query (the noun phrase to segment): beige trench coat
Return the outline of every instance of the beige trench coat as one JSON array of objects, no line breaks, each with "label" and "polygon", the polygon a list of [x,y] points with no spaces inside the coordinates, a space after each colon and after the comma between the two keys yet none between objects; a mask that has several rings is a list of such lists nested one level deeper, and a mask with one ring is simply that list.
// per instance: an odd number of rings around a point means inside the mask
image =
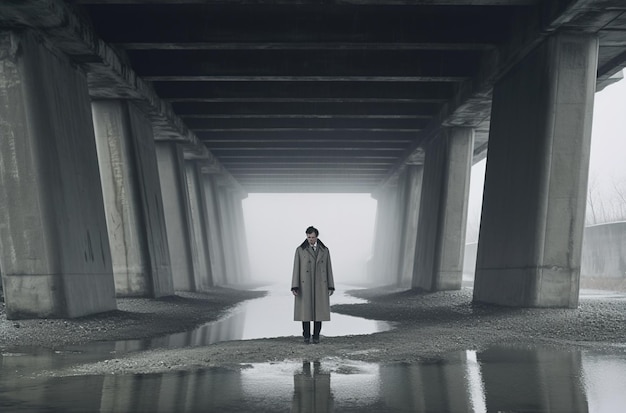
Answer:
[{"label": "beige trench coat", "polygon": [[294,321],[330,321],[330,311],[329,290],[335,290],[330,254],[328,249],[318,238],[318,249],[317,256],[306,240],[295,251],[291,289],[298,288],[298,294],[295,298],[294,313]]}]

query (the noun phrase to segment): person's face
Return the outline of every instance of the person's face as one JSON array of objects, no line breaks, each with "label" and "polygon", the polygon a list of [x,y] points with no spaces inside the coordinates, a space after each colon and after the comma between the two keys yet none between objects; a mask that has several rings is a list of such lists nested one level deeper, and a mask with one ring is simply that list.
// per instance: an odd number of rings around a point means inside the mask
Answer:
[{"label": "person's face", "polygon": [[315,232],[311,232],[313,233],[307,234],[307,239],[310,245],[314,245],[315,244],[317,240],[317,236]]}]

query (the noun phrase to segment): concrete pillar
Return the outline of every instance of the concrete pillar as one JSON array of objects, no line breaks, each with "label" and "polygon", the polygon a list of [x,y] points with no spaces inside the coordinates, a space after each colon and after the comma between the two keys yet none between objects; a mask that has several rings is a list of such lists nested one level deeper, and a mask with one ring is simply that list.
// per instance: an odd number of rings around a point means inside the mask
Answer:
[{"label": "concrete pillar", "polygon": [[212,279],[214,285],[226,285],[226,265],[225,260],[224,245],[222,241],[219,204],[217,200],[217,192],[216,175],[211,173],[205,173],[202,180],[204,187],[204,192],[208,233],[208,245],[209,261],[211,268]]},{"label": "concrete pillar", "polygon": [[179,145],[173,142],[156,142],[156,149],[167,234],[173,278],[174,289],[178,291],[195,291],[194,268],[192,245],[192,238],[190,234],[190,211],[183,155],[182,150]]},{"label": "concrete pillar", "polygon": [[368,266],[368,281],[374,284],[384,284],[383,277],[382,264],[384,257],[381,250],[385,247],[386,233],[386,228],[385,224],[387,220],[387,207],[386,209],[387,198],[385,197],[386,191],[381,191],[371,194],[377,201],[372,252],[372,256]]},{"label": "concrete pillar", "polygon": [[250,266],[247,237],[245,227],[242,201],[247,197],[247,194],[239,191],[232,191],[233,209],[233,230],[236,237],[236,243],[237,259],[240,273],[239,276],[239,281],[242,282],[249,280],[250,272]]},{"label": "concrete pillar", "polygon": [[469,191],[474,135],[473,128],[452,128],[443,130],[442,135],[428,144],[425,149],[426,155],[424,168],[422,202],[419,213],[418,235],[415,255],[416,259],[413,286],[430,291],[461,289]]},{"label": "concrete pillar", "polygon": [[20,33],[0,32],[0,257],[7,318],[70,318],[116,309],[115,289],[89,96],[85,74],[36,34],[28,32]]},{"label": "concrete pillar", "polygon": [[227,196],[228,192],[227,187],[222,183],[222,178],[218,177],[215,182],[215,201],[217,202],[217,206],[219,218],[220,243],[222,248],[222,252],[224,256],[224,270],[223,285],[233,284],[235,277],[233,253],[234,244],[231,235],[229,231],[230,227],[229,223],[230,217],[229,205]]},{"label": "concrete pillar", "polygon": [[217,213],[214,215],[219,215],[219,231],[220,237],[219,241],[224,259],[224,271],[225,277],[223,281],[224,284],[238,284],[246,281],[250,273],[250,269],[247,242],[243,217],[243,213],[242,200],[246,195],[230,186],[228,182],[217,179],[218,184],[215,188],[215,201],[217,205]]},{"label": "concrete pillar", "polygon": [[404,221],[404,194],[400,185],[396,184],[393,191],[391,206],[391,213],[389,227],[389,250],[388,259],[386,264],[386,268],[391,276],[392,284],[400,286],[400,276],[399,272],[400,268],[400,252],[404,233],[403,229]]},{"label": "concrete pillar", "polygon": [[221,241],[225,259],[225,266],[226,284],[236,284],[239,279],[239,268],[237,260],[237,246],[233,230],[233,220],[232,201],[230,191],[227,185],[220,182],[218,185],[217,198],[220,215]]},{"label": "concrete pillar", "polygon": [[598,42],[594,35],[562,33],[553,36],[539,46],[497,83],[494,88],[490,133],[474,290],[474,301],[525,307],[577,307],[578,301],[581,248],[584,222],[593,102],[595,88]]},{"label": "concrete pillar", "polygon": [[398,285],[398,269],[399,265],[398,260],[399,242],[400,238],[398,229],[399,213],[398,208],[399,202],[398,185],[396,181],[394,185],[389,187],[384,195],[385,201],[384,230],[384,236],[383,240],[384,244],[381,248],[382,258],[380,262],[381,265],[380,270],[385,284],[394,285]]},{"label": "concrete pillar", "polygon": [[399,242],[398,221],[398,190],[397,183],[393,183],[374,195],[377,200],[377,208],[374,243],[372,264],[371,269],[371,277],[373,282],[377,284],[390,285],[398,285],[398,248]]},{"label": "concrete pillar", "polygon": [[100,100],[92,103],[93,117],[103,190],[117,296],[159,297],[174,294],[167,236],[152,126],[148,119],[131,102],[118,100]]},{"label": "concrete pillar", "polygon": [[207,230],[203,192],[204,188],[201,182],[201,174],[197,161],[186,161],[185,166],[187,186],[187,192],[189,197],[190,221],[190,232],[192,251],[192,256],[194,260],[194,280],[195,290],[200,291],[208,291],[213,284],[209,260]]},{"label": "concrete pillar", "polygon": [[374,284],[379,284],[380,262],[382,258],[379,250],[382,246],[382,239],[384,235],[384,227],[383,223],[384,219],[382,197],[381,193],[372,193],[372,197],[376,199],[377,205],[376,209],[374,229],[373,234],[372,251],[371,256],[367,264],[367,281]]},{"label": "concrete pillar", "polygon": [[399,250],[400,254],[399,258],[399,284],[404,287],[410,287],[412,283],[415,261],[415,256],[421,193],[423,169],[422,165],[407,165],[404,172],[404,177],[402,180],[402,190],[403,194],[402,207],[403,212],[401,229],[402,231],[402,245]]},{"label": "concrete pillar", "polygon": [[[408,210],[408,195],[409,189],[407,185],[408,178],[406,168],[398,175],[396,195],[396,212],[394,217],[396,221],[397,231],[395,235],[397,248],[395,248],[392,259],[397,262],[396,263],[397,272],[395,273],[396,277],[396,285],[403,287],[403,268],[407,263],[404,251],[409,230],[406,226],[406,221]],[[405,284],[404,287],[410,287],[410,278],[408,284]]]}]

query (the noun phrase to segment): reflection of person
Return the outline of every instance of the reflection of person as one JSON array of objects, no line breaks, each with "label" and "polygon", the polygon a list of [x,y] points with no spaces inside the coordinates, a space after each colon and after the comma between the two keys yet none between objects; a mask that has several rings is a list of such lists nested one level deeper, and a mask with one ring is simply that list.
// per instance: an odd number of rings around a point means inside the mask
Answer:
[{"label": "reflection of person", "polygon": [[[303,413],[307,412],[316,413],[328,413],[333,411],[333,396],[331,390],[331,374],[322,370],[319,360],[314,362],[304,361],[302,372],[297,372],[294,376],[294,393],[291,412],[298,413]],[[313,371],[311,371],[311,364],[313,364]]]},{"label": "reflection of person", "polygon": [[[291,290],[295,297],[294,314],[294,321],[302,321],[304,342],[307,344],[311,342],[311,338],[313,343],[319,343],[319,337],[323,321],[330,321],[330,302],[329,297],[335,290],[329,249],[318,239],[319,231],[311,226],[306,229],[307,239],[296,249],[294,261]],[[313,336],[311,337],[310,322],[314,322]]]}]

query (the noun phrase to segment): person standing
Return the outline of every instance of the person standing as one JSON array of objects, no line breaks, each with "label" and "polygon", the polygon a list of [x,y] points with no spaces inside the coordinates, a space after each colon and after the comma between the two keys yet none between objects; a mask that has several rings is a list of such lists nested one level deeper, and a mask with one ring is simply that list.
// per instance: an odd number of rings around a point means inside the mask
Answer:
[{"label": "person standing", "polygon": [[[330,302],[329,297],[333,294],[335,289],[330,254],[329,250],[318,237],[320,231],[311,226],[306,229],[306,240],[296,248],[294,260],[291,290],[295,298],[294,307],[294,321],[302,321],[304,344],[312,343],[319,344],[322,321],[330,321]],[[310,322],[314,322],[314,328],[312,336]]]}]

